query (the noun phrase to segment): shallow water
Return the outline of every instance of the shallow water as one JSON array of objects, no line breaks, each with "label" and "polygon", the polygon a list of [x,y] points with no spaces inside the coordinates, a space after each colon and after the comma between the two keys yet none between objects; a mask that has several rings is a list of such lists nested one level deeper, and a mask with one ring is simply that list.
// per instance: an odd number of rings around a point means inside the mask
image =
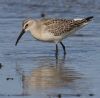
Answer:
[{"label": "shallow water", "polygon": [[[26,97],[33,98],[31,97],[40,98],[46,98],[50,97],[53,98],[57,97],[61,94],[62,98],[72,98],[80,96],[82,98],[87,98],[91,97],[98,98],[100,97],[99,91],[100,91],[100,65],[100,31],[99,33],[100,27],[100,0],[74,0],[76,1],[70,0],[56,0],[52,1],[48,0],[27,0],[24,2],[21,0],[0,0],[0,56],[0,98],[15,97]],[[24,19],[30,17],[37,18],[41,18],[41,13],[45,13],[46,17],[69,18],[84,17],[92,15],[96,18],[88,25],[68,38],[63,41],[66,47],[67,53],[66,57],[63,56],[61,48],[59,44],[59,56],[57,60],[54,55],[55,51],[55,47],[54,44],[43,43],[35,40],[31,36],[31,34],[27,33],[23,36],[16,48],[14,44],[17,38],[21,29],[21,24]]]}]

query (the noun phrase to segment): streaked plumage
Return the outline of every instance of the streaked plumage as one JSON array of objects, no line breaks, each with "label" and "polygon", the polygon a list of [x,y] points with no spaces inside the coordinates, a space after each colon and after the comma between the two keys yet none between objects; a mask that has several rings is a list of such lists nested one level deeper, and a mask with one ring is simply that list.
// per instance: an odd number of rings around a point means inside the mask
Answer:
[{"label": "streaked plumage", "polygon": [[77,20],[72,19],[74,20],[60,19],[44,19],[39,21],[41,21],[42,24],[43,22],[43,25],[46,25],[49,32],[53,33],[55,37],[56,36],[59,36],[66,33],[66,34],[76,28],[80,26],[85,25],[83,24],[87,22],[87,20],[83,19],[79,20],[81,19]]},{"label": "streaked plumage", "polygon": [[69,35],[70,35],[74,32],[87,24],[88,24],[89,20],[90,22],[93,17],[94,16],[92,16],[90,17],[78,19],[44,19],[46,18],[42,19],[35,19],[37,20],[32,19],[28,19],[24,21],[22,25],[23,29],[21,34],[19,38],[17,39],[16,44],[16,46],[18,42],[21,37],[24,33],[26,31],[30,31],[33,37],[41,41],[52,42],[56,43],[56,51],[58,48],[57,44],[60,43],[62,46],[64,50],[64,53],[66,53],[64,47],[65,49],[65,47],[61,41]]}]

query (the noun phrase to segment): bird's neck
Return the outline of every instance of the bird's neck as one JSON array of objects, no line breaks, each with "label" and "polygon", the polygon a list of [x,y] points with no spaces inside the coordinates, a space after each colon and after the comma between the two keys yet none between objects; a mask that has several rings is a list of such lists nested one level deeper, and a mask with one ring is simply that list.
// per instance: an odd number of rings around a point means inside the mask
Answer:
[{"label": "bird's neck", "polygon": [[33,26],[35,27],[32,26],[30,29],[30,31],[33,37],[37,39],[40,39],[41,37],[41,28],[40,28],[36,26],[37,27]]},{"label": "bird's neck", "polygon": [[39,32],[35,30],[32,30],[30,31],[33,37],[37,39],[41,37],[40,36]]}]

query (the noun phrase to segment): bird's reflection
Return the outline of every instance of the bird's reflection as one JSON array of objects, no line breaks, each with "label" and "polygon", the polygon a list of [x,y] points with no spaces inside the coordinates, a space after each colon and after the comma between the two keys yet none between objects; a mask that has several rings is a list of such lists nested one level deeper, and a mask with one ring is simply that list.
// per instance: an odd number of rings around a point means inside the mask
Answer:
[{"label": "bird's reflection", "polygon": [[27,81],[27,84],[29,88],[35,88],[33,89],[39,88],[39,89],[43,88],[47,88],[62,87],[67,86],[68,84],[73,82],[74,80],[79,79],[80,79],[79,73],[77,73],[74,69],[70,68],[65,64],[65,59],[66,61],[65,57],[56,59],[53,57],[39,57],[37,58],[39,62],[38,61],[39,66],[36,68],[34,68],[29,76],[25,77],[25,81]]}]

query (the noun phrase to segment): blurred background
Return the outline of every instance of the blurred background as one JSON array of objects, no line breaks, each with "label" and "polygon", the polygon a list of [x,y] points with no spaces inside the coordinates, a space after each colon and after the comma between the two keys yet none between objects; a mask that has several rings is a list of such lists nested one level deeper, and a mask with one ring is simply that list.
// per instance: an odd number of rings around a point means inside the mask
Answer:
[{"label": "blurred background", "polygon": [[[26,96],[38,98],[46,97],[46,98],[51,96],[56,98],[60,93],[62,97],[76,98],[78,93],[81,97],[85,96],[85,98],[92,96],[95,98],[100,98],[99,90],[100,92],[100,75],[99,77],[100,71],[100,0],[0,0],[0,98],[4,96],[22,96],[22,97]],[[93,20],[90,24],[78,31],[70,37],[64,40],[64,43],[66,47],[67,53],[66,57],[63,57],[62,51],[60,47],[60,55],[57,61],[54,56],[55,50],[55,46],[52,44],[44,43],[37,41],[33,39],[30,33],[26,33],[22,38],[19,43],[17,47],[15,47],[15,42],[19,34],[22,25],[22,21],[28,18],[32,18],[36,19],[39,18],[43,18],[42,16],[49,18],[79,18],[83,17],[94,16]]]}]

